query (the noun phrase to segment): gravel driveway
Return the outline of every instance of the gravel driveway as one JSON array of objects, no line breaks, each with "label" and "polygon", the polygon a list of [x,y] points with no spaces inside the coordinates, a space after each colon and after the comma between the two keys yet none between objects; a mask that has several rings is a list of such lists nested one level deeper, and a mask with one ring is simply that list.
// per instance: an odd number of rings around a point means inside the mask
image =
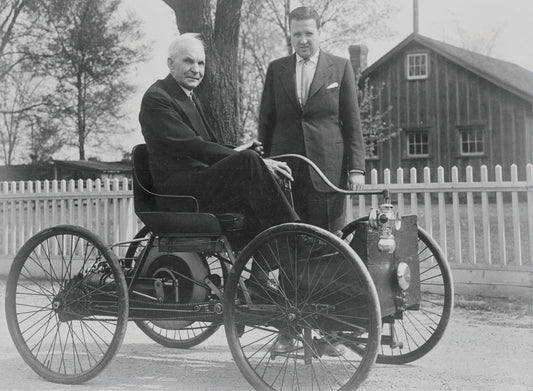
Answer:
[{"label": "gravel driveway", "polygon": [[[369,377],[359,389],[365,391],[398,390],[533,390],[533,318],[530,310],[507,313],[499,311],[476,310],[456,308],[446,335],[439,345],[425,357],[413,363],[401,366],[375,365]],[[12,343],[6,327],[4,307],[5,281],[0,281],[0,390],[133,390],[137,389],[168,390],[250,390],[249,386],[234,363],[229,352],[223,330],[219,330],[215,335],[201,345],[189,350],[175,350],[162,347],[148,339],[133,323],[129,324],[125,340],[119,353],[99,376],[87,383],[73,387],[49,383],[39,378],[22,360]]]}]

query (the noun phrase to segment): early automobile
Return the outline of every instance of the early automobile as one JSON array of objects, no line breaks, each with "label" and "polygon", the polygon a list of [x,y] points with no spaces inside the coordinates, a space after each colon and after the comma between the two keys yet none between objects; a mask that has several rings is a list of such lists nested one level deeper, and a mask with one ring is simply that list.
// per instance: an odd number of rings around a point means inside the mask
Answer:
[{"label": "early automobile", "polygon": [[[441,338],[448,322],[453,304],[453,287],[449,265],[438,245],[417,223],[416,216],[399,216],[391,202],[389,190],[352,192],[335,188],[310,161],[298,156],[280,156],[305,159],[334,190],[348,194],[377,194],[382,198],[380,206],[346,226],[340,236],[304,223],[283,224],[268,229],[246,243],[235,245],[246,228],[246,216],[230,212],[219,215],[201,213],[194,197],[155,194],[152,190],[145,145],[138,145],[133,152],[133,183],[135,211],[144,226],[132,240],[109,245],[85,228],[65,225],[44,229],[25,243],[14,259],[7,282],[6,313],[9,331],[21,356],[36,373],[49,381],[72,384],[87,381],[104,369],[120,347],[128,321],[133,321],[149,338],[166,347],[186,349],[206,341],[220,326],[224,326],[228,344],[235,362],[246,379],[256,390],[345,390],[357,388],[367,376],[374,363],[402,364],[418,359],[430,351]],[[260,270],[267,280],[256,282],[254,270]],[[286,340],[285,349],[276,348],[281,337]],[[329,348],[339,354],[326,354]]]}]

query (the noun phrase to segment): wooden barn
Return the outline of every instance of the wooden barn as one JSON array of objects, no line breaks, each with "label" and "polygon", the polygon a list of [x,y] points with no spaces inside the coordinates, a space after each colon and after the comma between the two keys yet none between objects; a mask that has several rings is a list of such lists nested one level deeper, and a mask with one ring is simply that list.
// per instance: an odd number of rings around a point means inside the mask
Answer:
[{"label": "wooden barn", "polygon": [[439,166],[443,166],[448,180],[451,166],[459,167],[460,178],[464,180],[465,166],[472,165],[475,175],[479,175],[479,166],[484,164],[489,167],[489,176],[493,177],[493,167],[497,164],[503,165],[504,179],[509,177],[510,164],[517,164],[520,178],[525,179],[525,165],[533,162],[533,73],[517,65],[460,48],[413,33],[365,70],[367,49],[363,46],[350,46],[350,57],[355,71],[362,70],[360,88],[366,79],[378,94],[374,108],[383,112],[389,110],[387,118],[393,126],[393,132],[401,128],[397,136],[378,144],[373,155],[367,158],[367,170],[375,168],[381,173],[383,169],[409,168],[414,167],[420,171],[425,166],[430,167],[432,172]]}]

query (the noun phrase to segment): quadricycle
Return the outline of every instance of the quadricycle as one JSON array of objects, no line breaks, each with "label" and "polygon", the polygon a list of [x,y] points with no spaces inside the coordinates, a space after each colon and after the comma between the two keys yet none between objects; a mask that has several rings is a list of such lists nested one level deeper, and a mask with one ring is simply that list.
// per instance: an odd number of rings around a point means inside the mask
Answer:
[{"label": "quadricycle", "polygon": [[[120,348],[129,321],[133,322],[151,339],[168,348],[188,349],[202,343],[223,326],[231,354],[240,371],[255,390],[347,390],[357,388],[367,376],[374,363],[402,364],[414,361],[428,353],[440,340],[449,321],[453,304],[453,283],[449,265],[439,246],[417,223],[416,216],[399,216],[391,202],[388,190],[355,192],[335,188],[311,161],[296,155],[284,155],[276,158],[302,158],[335,191],[347,194],[373,194],[382,197],[381,205],[344,227],[340,236],[304,223],[288,223],[271,227],[249,240],[242,240],[247,229],[247,216],[237,213],[215,215],[203,212],[194,197],[165,195],[153,193],[146,146],[138,144],[133,151],[133,184],[135,212],[144,225],[132,240],[108,245],[92,232],[78,226],[60,225],[39,232],[23,245],[15,257],[7,280],[6,313],[9,332],[22,358],[38,375],[52,382],[74,384],[89,380],[103,370]],[[284,350],[275,349],[281,336],[288,342]],[[330,346],[339,354],[324,354]],[[266,280],[256,281],[257,269]]]}]

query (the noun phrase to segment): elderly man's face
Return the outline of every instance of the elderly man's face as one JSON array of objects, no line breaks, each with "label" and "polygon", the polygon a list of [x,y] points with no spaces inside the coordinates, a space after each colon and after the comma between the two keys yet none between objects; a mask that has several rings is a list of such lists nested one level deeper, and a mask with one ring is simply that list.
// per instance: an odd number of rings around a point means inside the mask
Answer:
[{"label": "elderly man's face", "polygon": [[171,74],[181,87],[191,90],[197,87],[202,80],[205,72],[205,53],[201,44],[192,43],[182,45],[173,57],[169,58],[167,62]]},{"label": "elderly man's face", "polygon": [[305,59],[309,58],[316,53],[319,47],[320,40],[319,39],[319,33],[315,19],[307,19],[305,20],[292,20],[290,26],[291,44],[298,55]]}]

